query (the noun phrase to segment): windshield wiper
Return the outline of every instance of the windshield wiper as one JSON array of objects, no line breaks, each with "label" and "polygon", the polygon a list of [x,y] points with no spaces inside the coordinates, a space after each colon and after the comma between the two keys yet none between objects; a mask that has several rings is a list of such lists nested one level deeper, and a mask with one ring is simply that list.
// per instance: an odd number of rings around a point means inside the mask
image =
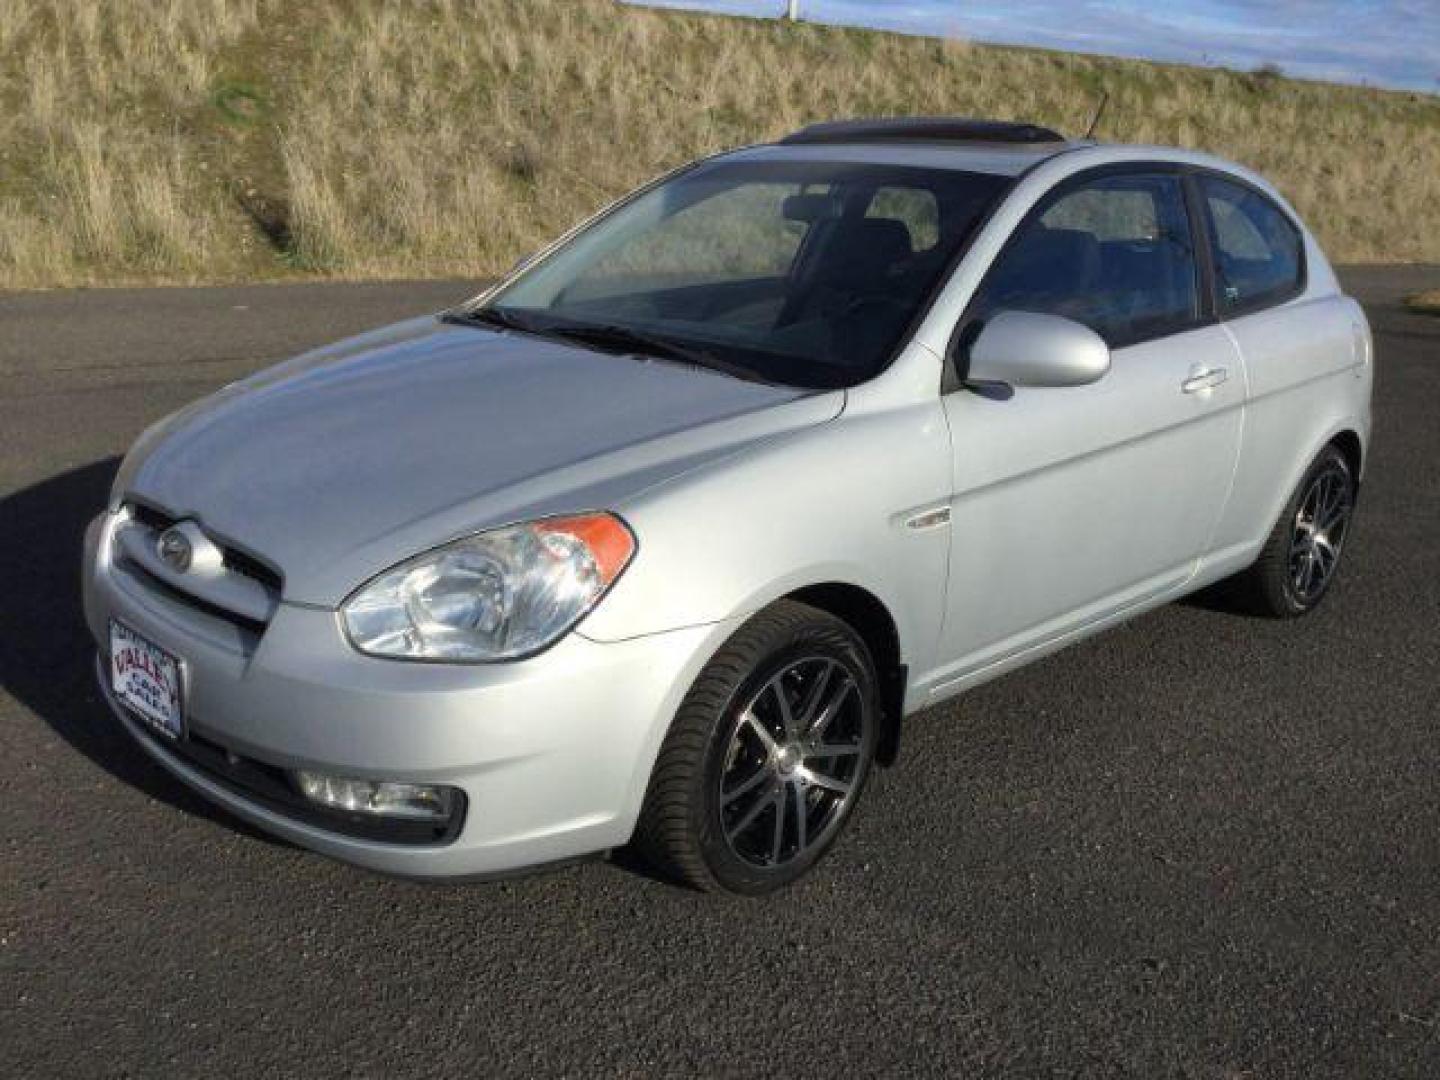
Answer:
[{"label": "windshield wiper", "polygon": [[440,317],[443,321],[465,325],[480,325],[530,334],[548,336],[548,332],[506,309],[497,307],[485,307],[472,309],[457,308],[442,313]]},{"label": "windshield wiper", "polygon": [[568,340],[608,352],[638,355],[673,361],[711,370],[742,380],[770,384],[768,380],[749,368],[729,362],[707,351],[686,346],[624,326],[609,324],[540,324],[505,308],[492,306],[472,309],[454,309],[441,314],[444,321],[465,325],[480,325],[547,338]]},{"label": "windshield wiper", "polygon": [[568,339],[606,351],[664,359],[715,371],[742,380],[770,384],[768,380],[749,368],[725,360],[710,352],[684,345],[625,326],[609,324],[563,324],[546,327],[546,332],[551,335]]}]

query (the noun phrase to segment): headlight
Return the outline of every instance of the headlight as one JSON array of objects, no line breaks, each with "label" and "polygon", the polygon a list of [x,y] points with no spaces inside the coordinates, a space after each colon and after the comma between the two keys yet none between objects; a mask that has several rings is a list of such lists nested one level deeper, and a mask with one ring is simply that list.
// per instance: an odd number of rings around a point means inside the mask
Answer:
[{"label": "headlight", "polygon": [[341,607],[349,640],[362,652],[382,657],[460,661],[510,660],[540,651],[561,637],[591,609],[630,562],[636,545],[628,526],[611,514],[600,513],[542,520],[503,528],[459,540],[393,567],[364,586]]}]

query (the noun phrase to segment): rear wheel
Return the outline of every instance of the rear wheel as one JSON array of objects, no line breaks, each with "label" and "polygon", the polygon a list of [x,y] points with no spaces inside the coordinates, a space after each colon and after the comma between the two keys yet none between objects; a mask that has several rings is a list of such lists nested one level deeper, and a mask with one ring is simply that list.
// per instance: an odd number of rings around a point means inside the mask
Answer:
[{"label": "rear wheel", "polygon": [[879,704],[873,663],[862,641],[847,624],[822,611],[789,601],[776,603],[744,624],[704,669],[684,701],[663,744],[650,783],[636,836],[637,847],[659,868],[699,889],[754,894],[769,892],[798,879],[827,852],[845,826],[869,773],[878,734]]},{"label": "rear wheel", "polygon": [[1276,523],[1257,562],[1232,581],[1237,597],[1251,610],[1277,617],[1293,617],[1305,614],[1319,605],[1333,582],[1349,530],[1356,500],[1356,483],[1349,462],[1335,446],[1327,446],[1315,460]]}]

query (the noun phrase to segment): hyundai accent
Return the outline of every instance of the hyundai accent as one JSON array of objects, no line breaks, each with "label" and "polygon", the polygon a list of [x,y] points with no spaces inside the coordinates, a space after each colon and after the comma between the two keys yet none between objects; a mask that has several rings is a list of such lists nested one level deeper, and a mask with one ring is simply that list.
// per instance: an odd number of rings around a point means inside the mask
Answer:
[{"label": "hyundai accent", "polygon": [[227,387],[146,430],[121,465],[108,506],[87,532],[83,586],[101,686],[119,721],[171,774],[241,818],[298,844],[378,871],[425,878],[490,876],[635,845],[662,870],[698,888],[762,894],[796,880],[831,848],[853,813],[874,763],[894,763],[905,717],[1072,642],[1224,578],[1235,602],[1276,617],[1304,615],[1325,598],[1346,544],[1369,441],[1373,346],[1365,318],[1290,205],[1257,174],[1203,153],[1069,141],[1034,125],[937,119],[833,122],[691,164],[638,191],[556,242],[474,301],[326,347]]}]

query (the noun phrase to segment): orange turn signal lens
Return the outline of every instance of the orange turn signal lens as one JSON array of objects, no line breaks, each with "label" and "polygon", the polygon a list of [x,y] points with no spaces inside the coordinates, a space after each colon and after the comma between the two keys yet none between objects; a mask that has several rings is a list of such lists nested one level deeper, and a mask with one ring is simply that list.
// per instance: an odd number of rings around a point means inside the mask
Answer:
[{"label": "orange turn signal lens", "polygon": [[604,585],[607,589],[631,561],[636,548],[635,539],[629,528],[615,515],[607,513],[596,513],[541,520],[534,525],[538,531],[565,534],[583,543],[591,553]]}]

